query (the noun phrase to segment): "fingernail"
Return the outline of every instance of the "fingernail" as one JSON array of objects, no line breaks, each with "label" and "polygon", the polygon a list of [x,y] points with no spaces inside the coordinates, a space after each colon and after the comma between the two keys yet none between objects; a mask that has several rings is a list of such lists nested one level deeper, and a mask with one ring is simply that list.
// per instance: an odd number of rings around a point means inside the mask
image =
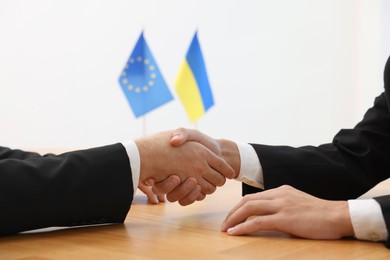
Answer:
[{"label": "fingernail", "polygon": [[233,228],[229,228],[227,231],[228,234],[230,235],[234,234],[235,228],[236,227],[231,227]]}]

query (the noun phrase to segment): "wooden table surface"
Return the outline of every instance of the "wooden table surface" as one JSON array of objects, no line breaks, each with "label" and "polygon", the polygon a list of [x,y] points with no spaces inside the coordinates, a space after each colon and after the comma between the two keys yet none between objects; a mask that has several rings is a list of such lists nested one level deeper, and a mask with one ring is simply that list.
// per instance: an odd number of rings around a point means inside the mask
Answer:
[{"label": "wooden table surface", "polygon": [[[178,203],[165,203],[157,205],[149,205],[146,201],[146,197],[137,192],[131,209],[124,224],[108,225],[103,226],[53,230],[38,233],[22,234],[0,238],[0,259],[211,259],[216,260],[221,259],[390,259],[390,251],[381,243],[359,241],[352,239],[333,241],[319,241],[296,238],[282,233],[266,232],[248,236],[233,237],[219,231],[220,225],[228,212],[241,198],[241,187],[239,182],[229,180],[225,185],[203,201],[183,208]],[[390,182],[386,182],[375,190],[374,194],[390,193]]]}]

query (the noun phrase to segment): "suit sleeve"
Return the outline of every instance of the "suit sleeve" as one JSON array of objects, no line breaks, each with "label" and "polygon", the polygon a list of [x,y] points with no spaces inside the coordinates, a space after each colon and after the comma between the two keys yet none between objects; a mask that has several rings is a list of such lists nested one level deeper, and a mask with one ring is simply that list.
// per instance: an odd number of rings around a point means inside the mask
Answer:
[{"label": "suit sleeve", "polygon": [[[390,177],[390,118],[384,93],[376,99],[373,107],[367,111],[363,120],[352,129],[343,129],[334,137],[333,142],[316,147],[310,146],[295,148],[287,146],[271,146],[252,144],[259,158],[263,169],[265,190],[288,184],[296,188],[321,198],[327,199],[344,200],[357,198],[381,181]],[[244,184],[244,194],[260,191]]]},{"label": "suit sleeve", "polygon": [[6,235],[28,230],[56,226],[72,226],[109,223],[120,223],[125,219],[133,198],[133,188],[129,158],[122,144],[115,144],[108,146],[66,153],[59,155],[51,155],[40,156],[39,154],[26,152],[0,147],[0,203],[2,214],[0,214],[0,235]]}]

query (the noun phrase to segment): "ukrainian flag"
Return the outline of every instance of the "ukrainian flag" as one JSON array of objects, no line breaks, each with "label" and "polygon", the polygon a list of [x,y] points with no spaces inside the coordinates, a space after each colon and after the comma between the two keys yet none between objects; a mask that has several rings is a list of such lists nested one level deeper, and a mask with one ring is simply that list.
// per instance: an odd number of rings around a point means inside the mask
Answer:
[{"label": "ukrainian flag", "polygon": [[208,111],[214,104],[213,96],[209,82],[204,61],[196,32],[186,55],[186,58],[183,62],[179,71],[178,76],[175,82],[175,89],[186,111],[189,118],[192,123],[196,121]]}]

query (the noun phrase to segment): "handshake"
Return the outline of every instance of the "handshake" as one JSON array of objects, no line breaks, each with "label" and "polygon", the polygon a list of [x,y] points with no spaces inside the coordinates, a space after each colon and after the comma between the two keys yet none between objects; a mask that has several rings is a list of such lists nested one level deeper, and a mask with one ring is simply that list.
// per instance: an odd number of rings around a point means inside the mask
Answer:
[{"label": "handshake", "polygon": [[240,157],[237,145],[233,142],[228,140],[212,138],[196,130],[180,128],[174,131],[167,131],[144,137],[134,140],[138,148],[140,155],[140,171],[139,188],[147,195],[149,200],[153,203],[157,203],[154,193],[158,196],[159,200],[164,200],[164,195],[167,194],[167,199],[171,202],[177,201],[183,206],[202,200],[209,194],[213,193],[217,187],[224,185],[226,178],[231,179],[237,177],[240,167]]}]

